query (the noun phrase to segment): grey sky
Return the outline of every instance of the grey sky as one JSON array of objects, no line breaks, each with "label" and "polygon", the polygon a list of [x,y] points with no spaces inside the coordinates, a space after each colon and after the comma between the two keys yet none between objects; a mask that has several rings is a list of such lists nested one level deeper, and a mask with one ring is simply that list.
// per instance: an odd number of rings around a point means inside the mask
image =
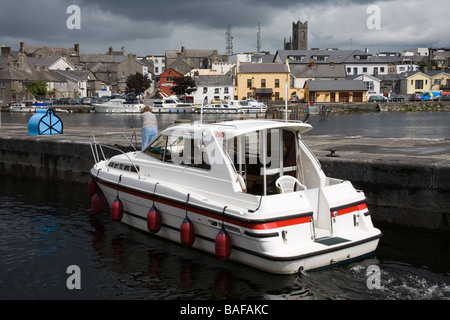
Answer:
[{"label": "grey sky", "polygon": [[[23,40],[26,45],[71,46],[78,42],[82,53],[105,53],[111,45],[117,51],[124,45],[127,52],[142,54],[162,53],[169,49],[178,49],[182,46],[191,49],[216,49],[221,53],[225,52],[225,34],[228,23],[232,27],[233,53],[256,51],[256,25],[261,23],[261,49],[273,53],[282,48],[284,36],[289,40],[293,22],[300,20],[309,24],[308,46],[321,48],[360,49],[369,48],[370,52],[407,49],[417,47],[449,47],[448,32],[450,25],[448,14],[450,7],[448,0],[403,1],[397,0],[366,1],[286,0],[196,0],[192,1],[182,0],[34,0],[3,0],[0,9],[0,42],[16,51]],[[76,5],[81,9],[80,29],[68,29],[66,23],[72,14],[66,12],[69,5]],[[380,7],[380,29],[370,29],[366,23],[373,15],[366,10],[371,4]]]}]

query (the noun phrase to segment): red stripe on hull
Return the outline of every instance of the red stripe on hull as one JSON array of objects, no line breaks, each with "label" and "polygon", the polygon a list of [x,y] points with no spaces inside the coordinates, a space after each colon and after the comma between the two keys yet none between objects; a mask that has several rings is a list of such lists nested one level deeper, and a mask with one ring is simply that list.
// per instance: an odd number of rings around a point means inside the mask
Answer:
[{"label": "red stripe on hull", "polygon": [[307,223],[310,223],[310,215],[290,219],[260,223],[254,223],[242,221],[224,216],[221,214],[189,206],[185,204],[172,201],[166,199],[132,190],[115,185],[107,183],[101,180],[97,180],[98,183],[118,191],[143,198],[180,209],[184,211],[186,210],[211,218],[216,219],[245,228],[256,230],[269,230],[274,229]]},{"label": "red stripe on hull", "polygon": [[348,207],[349,208],[345,208],[338,210],[332,211],[331,214],[333,217],[333,213],[336,211],[338,216],[350,213],[357,211],[361,211],[362,210],[367,209],[367,207],[366,203],[362,203],[357,205]]}]

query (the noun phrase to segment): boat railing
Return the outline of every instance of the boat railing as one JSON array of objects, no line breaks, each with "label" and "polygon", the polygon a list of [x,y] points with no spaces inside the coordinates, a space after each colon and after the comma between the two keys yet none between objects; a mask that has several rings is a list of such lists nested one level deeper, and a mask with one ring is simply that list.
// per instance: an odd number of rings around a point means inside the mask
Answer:
[{"label": "boat railing", "polygon": [[[125,133],[121,132],[122,133],[110,133],[99,135],[92,136],[90,140],[90,145],[95,164],[99,163],[101,161],[106,161],[106,167],[109,171],[109,163],[110,159],[105,152],[104,148],[105,149],[113,150],[126,156],[140,179],[140,175],[139,168],[131,159],[127,153],[130,150],[122,150],[131,147],[134,151],[138,151],[135,145],[137,145],[137,137],[135,131],[129,138]],[[120,146],[116,143],[114,143],[114,146],[107,144],[104,142],[99,141],[100,137],[105,136],[111,137],[112,136],[117,136],[117,135],[121,136],[128,142],[129,146],[122,146],[123,149],[120,149]],[[132,143],[134,139],[135,144]],[[118,142],[115,139],[114,142]]]}]

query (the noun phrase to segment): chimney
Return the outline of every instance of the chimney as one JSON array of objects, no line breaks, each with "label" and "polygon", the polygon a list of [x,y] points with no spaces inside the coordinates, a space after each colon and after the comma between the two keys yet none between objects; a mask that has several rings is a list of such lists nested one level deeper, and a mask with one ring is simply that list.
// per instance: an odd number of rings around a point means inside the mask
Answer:
[{"label": "chimney", "polygon": [[74,45],[74,49],[78,57],[79,55],[79,44],[77,43],[75,44]]},{"label": "chimney", "polygon": [[365,53],[369,53],[369,49],[367,48],[365,48]]},{"label": "chimney", "polygon": [[312,67],[312,68],[316,66],[315,61],[311,61],[310,63],[310,67]]},{"label": "chimney", "polygon": [[24,42],[20,42],[20,50],[18,50],[22,53],[24,53],[25,49],[25,45]]},{"label": "chimney", "polygon": [[109,49],[108,54],[111,55],[113,54],[113,47],[111,46],[109,46]]},{"label": "chimney", "polygon": [[6,56],[6,57],[10,55],[11,53],[11,47],[2,46],[1,49],[1,54],[2,56]]},{"label": "chimney", "polygon": [[330,61],[330,66],[334,67],[332,66],[334,66],[334,62],[332,61]]}]

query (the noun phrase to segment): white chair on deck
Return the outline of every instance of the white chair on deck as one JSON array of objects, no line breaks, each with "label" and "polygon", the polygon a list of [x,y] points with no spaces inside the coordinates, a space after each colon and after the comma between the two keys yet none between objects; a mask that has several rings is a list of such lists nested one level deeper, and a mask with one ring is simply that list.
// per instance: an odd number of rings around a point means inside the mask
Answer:
[{"label": "white chair on deck", "polygon": [[305,185],[301,184],[299,180],[294,177],[287,175],[286,175],[279,177],[276,181],[276,186],[280,189],[280,193],[285,193],[294,192],[295,190],[296,186],[303,188],[303,191],[307,189]]}]

